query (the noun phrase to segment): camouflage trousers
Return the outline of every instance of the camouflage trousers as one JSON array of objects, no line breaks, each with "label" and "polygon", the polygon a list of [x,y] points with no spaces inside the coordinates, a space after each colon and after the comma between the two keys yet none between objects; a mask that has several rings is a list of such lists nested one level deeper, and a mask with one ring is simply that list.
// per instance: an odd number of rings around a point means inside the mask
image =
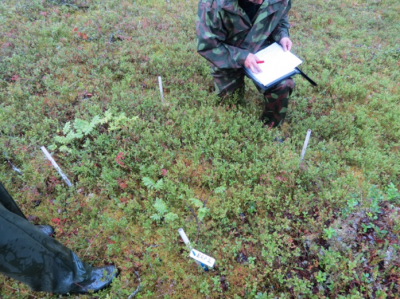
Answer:
[{"label": "camouflage trousers", "polygon": [[[261,115],[260,120],[270,127],[276,127],[282,125],[286,116],[290,96],[295,86],[294,82],[291,78],[287,78],[276,85],[265,91],[262,91],[256,84],[256,86],[259,91],[264,93],[265,106]],[[245,84],[244,79],[245,75],[243,69],[222,70],[215,67],[216,66],[211,66],[211,73],[214,79],[214,83],[216,91],[221,99],[221,103],[229,98],[233,98],[239,103],[244,100]]]},{"label": "camouflage trousers", "polygon": [[90,278],[92,273],[92,268],[88,265],[84,263],[69,249],[54,239],[45,234],[28,221],[26,219],[13,200],[0,182],[0,273],[17,280],[26,284],[34,291],[41,291],[64,294],[80,289],[75,282],[81,282]]}]

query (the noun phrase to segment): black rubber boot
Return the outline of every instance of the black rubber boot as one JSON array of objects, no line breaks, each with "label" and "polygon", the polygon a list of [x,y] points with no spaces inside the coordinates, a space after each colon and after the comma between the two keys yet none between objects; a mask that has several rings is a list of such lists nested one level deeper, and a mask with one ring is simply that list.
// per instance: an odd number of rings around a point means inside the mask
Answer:
[{"label": "black rubber boot", "polygon": [[112,265],[108,265],[110,266],[96,267],[92,268],[92,273],[91,278],[87,280],[82,282],[76,283],[74,288],[72,289],[70,293],[78,293],[82,294],[86,293],[90,291],[96,292],[101,290],[105,288],[110,285],[113,279],[117,276],[118,272],[117,268]]},{"label": "black rubber boot", "polygon": [[49,225],[35,225],[35,227],[41,231],[43,233],[51,237],[52,237],[55,231],[53,227]]}]

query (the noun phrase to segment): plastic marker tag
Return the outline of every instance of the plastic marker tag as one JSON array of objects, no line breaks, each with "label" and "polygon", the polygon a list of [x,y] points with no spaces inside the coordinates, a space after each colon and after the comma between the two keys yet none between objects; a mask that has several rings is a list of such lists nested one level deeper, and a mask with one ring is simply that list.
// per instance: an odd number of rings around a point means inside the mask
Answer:
[{"label": "plastic marker tag", "polygon": [[215,259],[202,253],[195,249],[192,249],[190,253],[190,257],[204,265],[213,268],[215,263]]}]

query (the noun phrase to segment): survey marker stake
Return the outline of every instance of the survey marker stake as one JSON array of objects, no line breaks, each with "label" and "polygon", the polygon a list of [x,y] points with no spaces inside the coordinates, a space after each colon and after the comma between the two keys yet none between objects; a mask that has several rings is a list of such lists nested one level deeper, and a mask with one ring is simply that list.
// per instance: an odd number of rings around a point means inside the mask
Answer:
[{"label": "survey marker stake", "polygon": [[195,260],[196,263],[200,266],[206,271],[209,271],[208,267],[213,268],[215,263],[215,259],[197,250],[192,247],[189,240],[187,236],[182,228],[179,228],[178,231],[182,238],[185,244],[188,248],[190,251],[190,257]]},{"label": "survey marker stake", "polygon": [[184,228],[179,228],[178,231],[182,239],[187,247],[188,247],[191,251],[192,247],[188,238],[186,234],[183,229]]},{"label": "survey marker stake", "polygon": [[59,173],[62,178],[70,188],[72,185],[67,177],[62,171],[55,161],[51,156],[50,154],[44,146],[42,146],[41,149],[42,151],[45,155],[47,159],[51,162],[53,166]]},{"label": "survey marker stake", "polygon": [[164,104],[164,98],[163,91],[162,80],[161,76],[158,76],[159,87],[160,91],[162,104]]},{"label": "survey marker stake", "polygon": [[307,133],[303,147],[301,154],[301,159],[300,161],[302,162],[304,158],[308,144],[311,134],[312,130],[310,129],[308,129]]}]

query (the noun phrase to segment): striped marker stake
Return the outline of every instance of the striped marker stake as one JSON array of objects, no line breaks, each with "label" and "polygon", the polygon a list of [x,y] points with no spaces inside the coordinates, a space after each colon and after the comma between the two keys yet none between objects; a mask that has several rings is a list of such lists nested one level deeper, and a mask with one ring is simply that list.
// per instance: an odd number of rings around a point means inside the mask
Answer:
[{"label": "striped marker stake", "polygon": [[53,166],[58,172],[62,178],[68,186],[69,187],[73,186],[72,185],[72,184],[67,177],[62,171],[58,165],[44,146],[42,146],[41,149],[42,151],[45,155],[47,159],[51,162]]},{"label": "striped marker stake", "polygon": [[213,268],[215,264],[215,259],[197,250],[192,247],[189,240],[187,236],[182,228],[179,228],[178,231],[187,247],[189,248],[190,252],[190,257],[195,260],[196,263],[200,266],[206,271],[209,271],[208,267]]}]

